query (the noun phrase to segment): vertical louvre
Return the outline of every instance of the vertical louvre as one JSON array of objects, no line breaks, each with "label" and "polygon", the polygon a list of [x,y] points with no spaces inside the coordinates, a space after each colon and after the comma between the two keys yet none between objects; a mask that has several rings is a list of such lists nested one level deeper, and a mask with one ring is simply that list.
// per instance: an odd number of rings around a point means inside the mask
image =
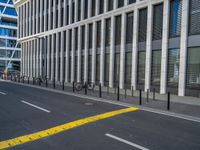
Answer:
[{"label": "vertical louvre", "polygon": [[169,36],[171,37],[175,37],[180,36],[181,30],[181,26],[182,10],[182,0],[171,0],[170,3],[170,19],[169,32]]},{"label": "vertical louvre", "polygon": [[189,12],[190,17],[188,18],[190,18],[189,33],[190,35],[195,34],[200,34],[200,1],[198,0],[190,0],[190,14]]},{"label": "vertical louvre", "polygon": [[140,10],[139,11],[139,27],[138,31],[139,29],[138,38],[139,42],[145,42],[146,41],[147,29],[147,8],[145,8]]},{"label": "vertical louvre", "polygon": [[154,8],[153,24],[153,40],[158,40],[162,38],[162,34],[163,22],[163,4],[158,4],[160,5],[155,5]]},{"label": "vertical louvre", "polygon": [[145,80],[145,67],[146,53],[145,51],[141,51],[139,52],[138,53],[138,68],[137,66],[138,70],[137,72],[138,74],[137,73],[138,84],[144,84]]},{"label": "vertical louvre", "polygon": [[188,51],[187,68],[187,87],[189,88],[193,88],[200,89],[200,58],[199,60],[200,52],[200,47],[197,47],[193,48],[189,48]]},{"label": "vertical louvre", "polygon": [[161,67],[161,50],[153,50],[152,53],[152,62],[151,77],[151,81],[152,85],[158,85],[156,86],[160,85],[160,81]]},{"label": "vertical louvre", "polygon": [[180,58],[179,51],[181,50],[177,49],[169,49],[168,54],[168,65],[167,78],[167,82],[168,86],[178,87],[176,86],[178,86],[179,76],[179,63],[180,59],[179,56]]}]

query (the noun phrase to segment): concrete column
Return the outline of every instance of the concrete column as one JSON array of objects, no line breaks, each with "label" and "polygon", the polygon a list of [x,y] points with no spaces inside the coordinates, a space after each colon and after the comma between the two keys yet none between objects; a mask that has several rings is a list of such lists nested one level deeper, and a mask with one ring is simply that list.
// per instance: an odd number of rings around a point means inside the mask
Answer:
[{"label": "concrete column", "polygon": [[121,44],[120,59],[120,78],[119,85],[122,90],[124,87],[124,81],[125,65],[125,45],[126,29],[126,14],[124,13],[122,14],[121,25],[122,23],[121,30],[121,36],[122,34],[121,39]]},{"label": "concrete column", "polygon": [[64,25],[62,26],[65,26],[67,21],[67,14],[68,16],[67,11],[67,0],[65,0],[64,3],[64,10],[63,14],[64,12],[63,16],[64,18],[62,19],[64,19],[63,23]]},{"label": "concrete column", "polygon": [[114,10],[117,9],[118,4],[118,0],[113,0],[113,8]]},{"label": "concrete column", "polygon": [[110,53],[110,66],[109,81],[109,86],[112,87],[113,87],[114,79],[114,51],[115,37],[115,18],[113,15],[111,18],[111,38],[110,36],[111,40]]},{"label": "concrete column", "polygon": [[29,29],[28,22],[29,18],[28,13],[29,9],[28,11],[28,5],[29,7],[28,3],[25,4],[26,8],[26,19],[25,17],[26,25],[26,32],[25,36],[29,35],[28,34]]},{"label": "concrete column", "polygon": [[69,24],[73,23],[72,22],[72,0],[69,0]]},{"label": "concrete column", "polygon": [[42,32],[43,26],[42,25],[43,21],[44,21],[42,17],[43,15],[43,2],[45,1],[40,0],[40,14],[39,12],[40,18],[40,31],[38,32]]},{"label": "concrete column", "polygon": [[69,69],[69,30],[66,30],[66,42],[65,40],[66,44],[66,64],[65,68],[66,66],[65,73],[65,81],[66,83],[70,82],[69,79],[69,72],[70,74]]},{"label": "concrete column", "polygon": [[31,47],[30,52],[29,56],[30,54],[30,76],[32,79],[33,75],[33,41],[30,41]]},{"label": "concrete column", "polygon": [[163,29],[162,36],[163,34],[162,39],[162,50],[161,67],[161,76],[160,89],[160,93],[162,94],[166,94],[167,80],[167,68],[168,52],[168,42],[169,26],[169,18],[170,14],[169,10],[170,6],[170,1],[164,1],[163,10]]},{"label": "concrete column", "polygon": [[87,82],[88,80],[88,48],[89,44],[88,46],[89,42],[89,24],[86,24],[85,29],[85,64],[84,62],[85,67],[84,65],[85,69],[83,70],[85,70],[84,75],[84,81]]},{"label": "concrete column", "polygon": [[99,15],[100,8],[99,10],[100,6],[99,7],[100,3],[100,0],[96,0],[96,4],[95,8],[96,6],[96,10],[95,14],[98,15]]},{"label": "concrete column", "polygon": [[57,15],[58,19],[58,27],[59,27],[63,26],[61,24],[61,19],[64,19],[62,18],[61,18],[61,14],[62,2],[63,1],[59,0],[58,7],[58,17]]},{"label": "concrete column", "polygon": [[88,0],[88,17],[89,19],[92,15],[92,0]]},{"label": "concrete column", "polygon": [[27,75],[30,76],[30,41],[28,41],[27,44]]},{"label": "concrete column", "polygon": [[51,0],[49,0],[49,8],[48,12],[49,14],[48,19],[48,23],[49,27],[48,25],[48,30],[52,29],[51,28],[51,22],[52,18],[51,11],[52,7],[51,9]]},{"label": "concrete column", "polygon": [[104,0],[104,13],[107,12],[108,8],[108,0]]},{"label": "concrete column", "polygon": [[37,76],[36,75],[36,58],[35,60],[36,54],[36,40],[34,38],[33,43],[33,77]]},{"label": "concrete column", "polygon": [[[56,64],[56,67],[55,67],[55,81],[59,81],[59,72],[58,72],[58,69],[59,69],[59,41],[60,39],[59,39],[59,33],[56,33],[56,43],[55,44],[56,44],[56,55],[55,54],[56,62],[55,63]],[[55,42],[55,41],[54,42]]]},{"label": "concrete column", "polygon": [[29,18],[29,24],[28,22],[29,26],[29,34],[27,35],[31,35],[32,25],[31,20],[32,22],[31,9],[31,5],[32,5],[31,1],[28,2],[29,6],[28,4],[29,9],[28,7],[29,11],[29,16],[28,20]]},{"label": "concrete column", "polygon": [[104,85],[104,76],[105,64],[104,66],[105,62],[103,61],[105,61],[104,57],[105,59],[105,19],[102,19],[101,22],[101,47],[100,62],[100,82],[103,87]]},{"label": "concrete column", "polygon": [[54,65],[55,61],[54,63],[55,52],[54,47],[55,43],[54,39],[55,35],[53,34],[52,33],[51,44],[51,80],[53,81],[55,78],[55,70]]},{"label": "concrete column", "polygon": [[81,20],[84,20],[85,10],[85,6],[84,8],[85,4],[85,0],[81,0]]},{"label": "concrete column", "polygon": [[77,81],[80,82],[81,82],[81,48],[82,42],[83,38],[82,40],[82,36],[81,32],[82,34],[81,30],[81,26],[79,26],[78,31],[78,66],[77,77]]},{"label": "concrete column", "polygon": [[133,47],[132,52],[132,86],[134,90],[136,90],[137,82],[137,68],[138,58],[137,60],[138,54],[138,22],[139,18],[138,20],[139,10],[137,9],[135,9],[134,14],[133,30],[133,45],[132,49]]},{"label": "concrete column", "polygon": [[61,40],[60,38],[61,42],[61,47],[60,60],[60,81],[62,82],[64,79],[63,74],[64,76],[64,41],[65,43],[64,38],[64,31],[62,31],[61,34]]},{"label": "concrete column", "polygon": [[75,0],[75,10],[74,8],[75,14],[74,12],[75,16],[74,15],[75,18],[75,22],[78,22],[78,3],[81,1],[79,0]]},{"label": "concrete column", "polygon": [[148,5],[147,20],[147,33],[146,48],[146,61],[145,76],[145,90],[146,92],[149,88],[150,90],[151,80],[151,68],[152,52],[152,30],[153,18],[152,14],[153,8],[152,4],[150,4]]},{"label": "concrete column", "polygon": [[124,6],[127,6],[129,1],[130,0],[124,0]]},{"label": "concrete column", "polygon": [[180,61],[179,80],[178,95],[181,96],[185,96],[186,80],[186,73],[187,57],[187,49],[188,27],[189,23],[188,22],[189,6],[189,0],[182,0],[182,16],[181,27],[181,31],[180,48]]},{"label": "concrete column", "polygon": [[50,79],[50,58],[51,60],[50,51],[50,47],[51,41],[50,40],[50,36],[47,36],[47,78]]},{"label": "concrete column", "polygon": [[92,49],[92,73],[91,80],[94,84],[96,80],[96,77],[95,79],[96,76],[96,38],[97,30],[96,32],[97,28],[97,23],[95,22],[93,22],[93,34]]},{"label": "concrete column", "polygon": [[25,44],[21,43],[21,50],[22,48],[21,55],[22,55],[21,58],[21,70],[23,76],[25,74],[24,67],[24,57],[25,59],[24,50],[24,45]]},{"label": "concrete column", "polygon": [[22,5],[23,7],[22,6],[23,10],[23,18],[22,16],[23,22],[23,38],[25,35],[26,30],[25,27],[25,12],[26,14],[25,9],[25,5]]},{"label": "concrete column", "polygon": [[[35,13],[36,15],[35,9],[36,5],[35,4],[35,0],[33,0],[33,16],[32,21],[33,19],[32,26],[32,33],[34,36],[35,32]],[[21,31],[22,31],[22,30],[21,29]]]},{"label": "concrete column", "polygon": [[38,33],[38,28],[39,24],[38,26],[39,23],[38,23],[39,9],[39,0],[36,0],[36,13],[35,11],[36,16],[35,23],[36,29],[36,33]]},{"label": "concrete column", "polygon": [[72,44],[71,59],[71,82],[72,84],[75,80],[74,76],[75,68],[75,30],[73,27],[72,32]]},{"label": "concrete column", "polygon": [[46,20],[47,16],[47,12],[48,14],[47,9],[47,1],[49,0],[45,0],[44,3],[44,26],[43,27],[45,32],[47,29],[46,25],[47,27],[47,18]]},{"label": "concrete column", "polygon": [[39,58],[39,62],[40,74],[38,75],[42,76],[43,74],[42,75],[43,71],[42,58],[42,53],[44,50],[43,51],[43,46],[44,42],[43,39],[40,39],[40,49]]},{"label": "concrete column", "polygon": [[23,44],[24,56],[23,60],[24,62],[24,66],[23,64],[24,68],[24,74],[26,77],[26,44],[24,42]]},{"label": "concrete column", "polygon": [[57,28],[56,27],[56,17],[59,17],[57,16],[56,15],[56,0],[53,0],[53,29]]}]

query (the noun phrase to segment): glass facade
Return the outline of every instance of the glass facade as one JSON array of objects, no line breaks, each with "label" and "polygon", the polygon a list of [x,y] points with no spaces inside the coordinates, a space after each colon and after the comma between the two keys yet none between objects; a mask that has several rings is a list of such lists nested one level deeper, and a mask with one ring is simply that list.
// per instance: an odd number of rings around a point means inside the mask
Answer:
[{"label": "glass facade", "polygon": [[200,89],[200,58],[199,60],[200,52],[200,47],[194,47],[192,48],[188,48],[187,66],[187,87],[190,88],[195,88]]},{"label": "glass facade", "polygon": [[152,63],[151,67],[152,65],[151,72],[151,84],[157,86],[161,85],[160,84],[161,67],[161,50],[153,50],[152,53]]},{"label": "glass facade", "polygon": [[144,84],[145,82],[145,68],[146,56],[146,52],[144,51],[139,51],[138,54],[138,65],[137,69],[138,67],[137,74],[137,83],[140,84]]}]

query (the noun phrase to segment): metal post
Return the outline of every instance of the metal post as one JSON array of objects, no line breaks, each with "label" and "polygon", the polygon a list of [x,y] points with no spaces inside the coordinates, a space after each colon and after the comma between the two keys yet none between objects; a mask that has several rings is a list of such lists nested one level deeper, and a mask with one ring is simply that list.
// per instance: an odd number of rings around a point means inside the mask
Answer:
[{"label": "metal post", "polygon": [[149,89],[147,89],[147,100],[146,98],[148,104],[149,100]]},{"label": "metal post", "polygon": [[75,82],[73,82],[73,94],[75,91]]},{"label": "metal post", "polygon": [[155,88],[153,88],[153,100],[155,100]]},{"label": "metal post", "polygon": [[142,90],[140,88],[139,93],[139,104],[142,105]]},{"label": "metal post", "polygon": [[46,80],[46,89],[48,86],[48,79],[46,78],[45,82]]},{"label": "metal post", "polygon": [[118,85],[118,87],[117,90],[118,88],[117,93],[117,99],[119,102],[120,96],[120,89]]},{"label": "metal post", "polygon": [[87,95],[87,82],[85,82],[85,95]]},{"label": "metal post", "polygon": [[99,84],[99,97],[101,98],[102,97],[101,84]]},{"label": "metal post", "polygon": [[63,92],[65,89],[65,82],[64,84],[65,81],[63,79],[62,84],[62,88]]},{"label": "metal post", "polygon": [[170,92],[168,92],[168,97],[167,106],[167,110],[170,110]]},{"label": "metal post", "polygon": [[55,89],[56,88],[55,83],[55,79],[53,79],[53,88]]}]

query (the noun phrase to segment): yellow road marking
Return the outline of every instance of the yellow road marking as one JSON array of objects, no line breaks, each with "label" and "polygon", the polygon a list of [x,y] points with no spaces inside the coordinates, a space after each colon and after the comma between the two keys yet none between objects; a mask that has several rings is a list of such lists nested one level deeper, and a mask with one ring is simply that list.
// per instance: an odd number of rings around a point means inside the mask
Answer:
[{"label": "yellow road marking", "polygon": [[58,134],[58,133],[66,131],[70,129],[84,125],[90,123],[100,120],[116,116],[122,114],[134,111],[140,109],[138,108],[130,107],[132,108],[127,108],[118,110],[105,113],[93,116],[86,118],[81,119],[71,122],[61,125],[48,129],[34,133],[27,135],[22,136],[8,140],[0,142],[0,150],[12,147],[23,144],[29,142],[37,140],[53,135]]}]

